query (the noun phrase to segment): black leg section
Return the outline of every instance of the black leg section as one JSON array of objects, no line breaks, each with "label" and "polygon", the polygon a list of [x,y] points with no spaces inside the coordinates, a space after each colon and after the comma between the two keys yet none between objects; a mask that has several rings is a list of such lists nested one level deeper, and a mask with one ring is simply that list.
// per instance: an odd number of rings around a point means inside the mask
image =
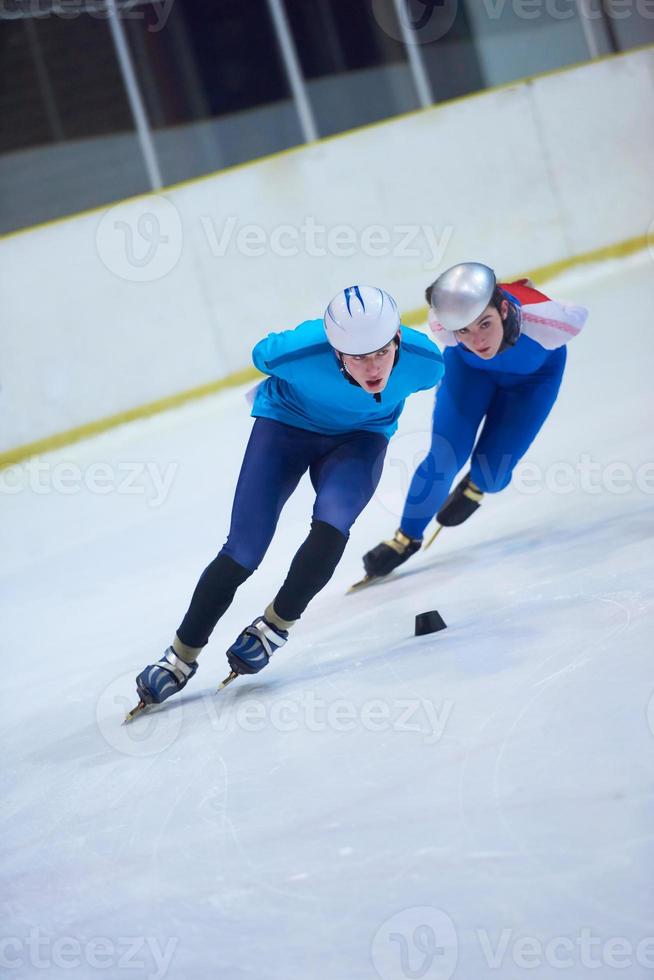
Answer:
[{"label": "black leg section", "polygon": [[291,622],[299,618],[315,595],[324,587],[331,578],[344,552],[348,537],[336,528],[322,521],[314,520],[309,535],[296,554],[291,565],[285,582],[274,600],[273,605],[276,614],[284,620]]},{"label": "black leg section", "polygon": [[206,644],[215,626],[232,602],[237,589],[252,574],[252,570],[248,569],[234,561],[231,557],[219,554],[203,572],[194,591],[190,606],[177,632],[179,639],[190,647],[202,647]]}]

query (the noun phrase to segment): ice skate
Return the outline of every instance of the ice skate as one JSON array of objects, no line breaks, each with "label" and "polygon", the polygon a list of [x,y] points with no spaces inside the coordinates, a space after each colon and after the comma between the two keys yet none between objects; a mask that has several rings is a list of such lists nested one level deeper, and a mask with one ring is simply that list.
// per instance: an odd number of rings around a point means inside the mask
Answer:
[{"label": "ice skate", "polygon": [[366,574],[363,579],[351,586],[348,592],[352,593],[373,584],[386,576],[420,549],[422,543],[421,539],[410,538],[398,528],[393,538],[381,543],[363,556],[363,563]]},{"label": "ice skate", "polygon": [[198,668],[197,662],[187,663],[179,658],[172,647],[167,648],[162,658],[154,664],[148,666],[136,677],[137,692],[141,701],[126,715],[125,722],[129,722],[149,705],[161,703],[175,693],[179,692],[194,675]]},{"label": "ice skate", "polygon": [[[288,638],[288,631],[279,629],[271,624],[268,620],[260,616],[238,636],[226,654],[231,669],[236,675],[257,673],[267,666],[274,652],[283,646]],[[229,677],[223,685],[229,682]]]}]

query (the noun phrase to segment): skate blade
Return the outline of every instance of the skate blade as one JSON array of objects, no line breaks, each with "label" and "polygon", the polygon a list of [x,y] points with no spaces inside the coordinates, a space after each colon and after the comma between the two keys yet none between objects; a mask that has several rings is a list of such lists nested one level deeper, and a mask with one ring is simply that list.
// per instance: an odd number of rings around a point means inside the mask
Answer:
[{"label": "skate blade", "polygon": [[140,701],[137,705],[126,714],[123,724],[127,724],[130,722],[148,706],[145,702]]},{"label": "skate blade", "polygon": [[387,580],[388,576],[370,576],[366,575],[363,579],[355,583],[347,590],[346,594],[352,594],[363,590],[373,585],[379,584]]},{"label": "skate blade", "polygon": [[222,690],[236,679],[240,675],[234,671],[231,671],[229,675],[225,678],[217,688],[216,693],[220,692]]},{"label": "skate blade", "polygon": [[432,535],[424,545],[422,550],[427,550],[433,543],[444,527],[441,525],[437,525],[436,529]]}]

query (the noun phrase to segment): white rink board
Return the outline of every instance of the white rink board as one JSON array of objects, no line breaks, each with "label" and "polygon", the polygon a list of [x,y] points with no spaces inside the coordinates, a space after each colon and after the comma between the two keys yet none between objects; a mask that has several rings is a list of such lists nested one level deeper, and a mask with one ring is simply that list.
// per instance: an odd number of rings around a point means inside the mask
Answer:
[{"label": "white rink board", "polygon": [[120,205],[119,209],[85,215],[0,241],[3,329],[0,338],[0,452],[199,385],[250,365],[250,348],[264,334],[321,314],[335,291],[355,281],[381,284],[397,296],[401,309],[415,309],[437,271],[459,260],[480,259],[509,275],[646,233],[654,208],[650,163],[654,155],[654,51],[649,49],[479,95],[362,130],[168,191],[164,199],[147,197]]}]

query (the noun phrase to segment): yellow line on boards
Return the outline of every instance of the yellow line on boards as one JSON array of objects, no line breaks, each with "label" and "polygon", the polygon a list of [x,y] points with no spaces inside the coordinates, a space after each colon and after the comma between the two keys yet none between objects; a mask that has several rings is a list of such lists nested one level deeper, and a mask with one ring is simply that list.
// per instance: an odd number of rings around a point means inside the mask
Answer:
[{"label": "yellow line on boards", "polygon": [[[0,468],[16,464],[30,457],[51,451],[96,435],[128,422],[143,418],[178,407],[184,404],[261,377],[261,375],[253,366],[214,381],[109,416],[0,453]],[[622,242],[570,257],[522,273],[506,275],[505,279],[530,278],[538,285],[570,269],[581,265],[625,257],[646,249],[649,244],[648,235],[643,235]],[[402,322],[409,327],[426,322],[427,310],[425,305],[402,314]]]},{"label": "yellow line on boards", "polygon": [[[622,242],[570,257],[527,271],[502,275],[501,279],[506,282],[527,278],[531,279],[537,286],[571,269],[579,266],[628,256],[644,250],[648,247],[649,239],[647,235],[642,235]],[[427,318],[427,306],[423,305],[402,315],[402,322],[409,326],[414,326],[424,323]]]},{"label": "yellow line on boards", "polygon": [[208,396],[226,388],[236,386],[263,376],[253,367],[231,374],[223,378],[120,412],[0,453],[0,469],[22,461],[27,458],[57,449],[99,434],[123,424],[176,408],[188,402]]}]

